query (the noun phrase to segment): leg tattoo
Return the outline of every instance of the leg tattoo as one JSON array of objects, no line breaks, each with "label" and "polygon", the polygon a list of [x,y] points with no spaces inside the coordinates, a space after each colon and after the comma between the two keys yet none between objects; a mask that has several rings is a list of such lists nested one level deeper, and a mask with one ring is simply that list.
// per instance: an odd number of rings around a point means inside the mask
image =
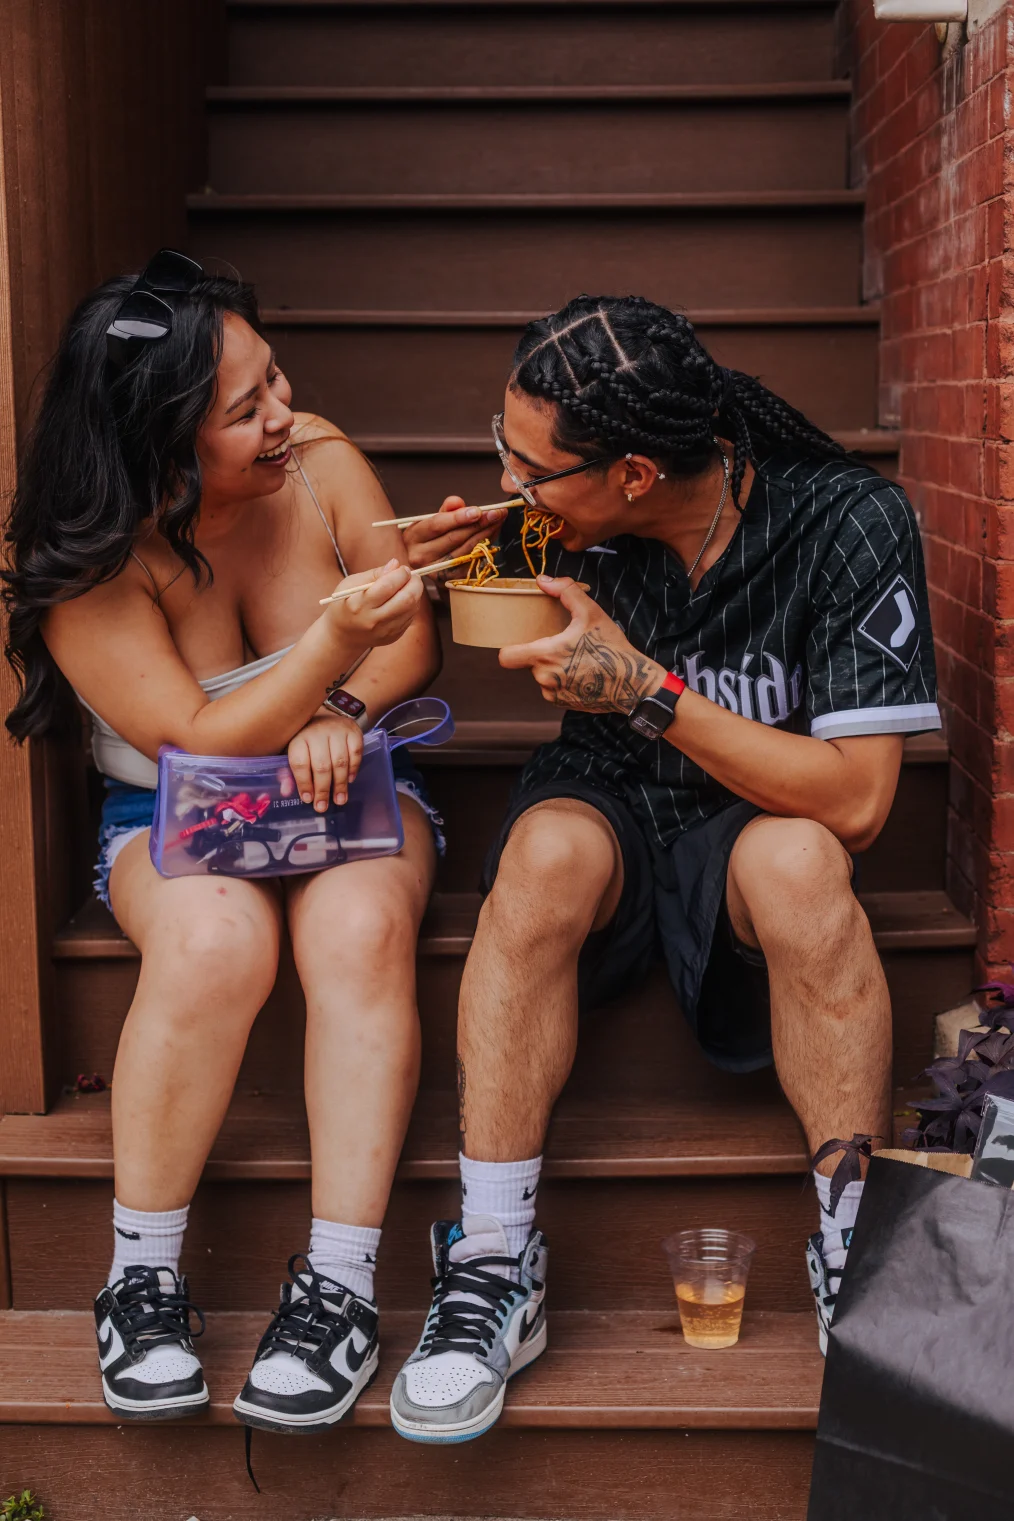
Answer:
[{"label": "leg tattoo", "polygon": [[458,1104],[459,1112],[459,1149],[464,1154],[466,1149],[465,1115],[464,1106],[466,1086],[466,1077],[464,1064],[459,1054],[456,1059]]}]

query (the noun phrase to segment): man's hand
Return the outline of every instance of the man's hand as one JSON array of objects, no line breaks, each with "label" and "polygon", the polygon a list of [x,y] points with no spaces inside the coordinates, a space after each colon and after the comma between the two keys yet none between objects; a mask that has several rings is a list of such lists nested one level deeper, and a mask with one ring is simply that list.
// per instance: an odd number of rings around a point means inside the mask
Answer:
[{"label": "man's hand", "polygon": [[293,737],[288,747],[287,757],[295,779],[301,800],[305,803],[312,802],[316,811],[325,812],[332,794],[336,804],[341,805],[347,801],[349,786],[357,774],[363,753],[363,735],[357,723],[348,718],[336,715],[315,717]]},{"label": "man's hand", "polygon": [[630,713],[639,702],[657,690],[666,676],[666,669],[634,648],[620,629],[571,578],[540,577],[539,585],[547,594],[557,597],[571,616],[571,624],[562,633],[526,644],[504,647],[500,652],[500,664],[507,669],[530,668],[547,702],[583,711]]}]

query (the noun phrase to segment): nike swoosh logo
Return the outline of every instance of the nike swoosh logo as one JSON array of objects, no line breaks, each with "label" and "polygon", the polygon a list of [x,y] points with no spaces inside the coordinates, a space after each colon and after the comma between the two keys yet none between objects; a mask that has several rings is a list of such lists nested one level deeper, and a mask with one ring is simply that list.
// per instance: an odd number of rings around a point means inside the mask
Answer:
[{"label": "nike swoosh logo", "polygon": [[117,1226],[114,1227],[116,1234],[127,1240],[140,1241],[141,1237],[139,1232],[127,1231]]},{"label": "nike swoosh logo", "polygon": [[374,1344],[372,1341],[368,1342],[361,1352],[357,1352],[351,1337],[346,1350],[346,1358],[347,1366],[354,1372],[360,1371]]},{"label": "nike swoosh logo", "polygon": [[107,1357],[113,1345],[113,1340],[112,1331],[110,1331],[105,1338],[99,1338],[99,1352],[100,1360]]},{"label": "nike swoosh logo", "polygon": [[535,1189],[530,1191],[526,1189],[524,1191],[523,1189],[522,1200],[527,1201],[534,1197],[537,1190]]},{"label": "nike swoosh logo", "polygon": [[543,1307],[539,1305],[535,1312],[534,1316],[529,1320],[527,1310],[525,1311],[520,1328],[518,1338],[519,1346],[525,1342],[532,1333],[539,1321],[541,1316]]}]

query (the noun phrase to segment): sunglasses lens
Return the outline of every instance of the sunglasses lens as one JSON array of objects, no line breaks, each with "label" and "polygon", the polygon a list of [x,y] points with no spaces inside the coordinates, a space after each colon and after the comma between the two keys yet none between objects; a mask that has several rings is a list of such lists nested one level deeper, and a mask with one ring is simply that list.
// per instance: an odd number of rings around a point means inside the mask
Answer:
[{"label": "sunglasses lens", "polygon": [[146,292],[135,292],[124,301],[108,332],[112,336],[120,338],[136,338],[149,341],[164,338],[172,329],[172,310],[164,301]]},{"label": "sunglasses lens", "polygon": [[150,289],[171,292],[183,292],[191,290],[205,275],[202,266],[185,256],[173,250],[162,249],[153,257],[145,269],[142,279]]}]

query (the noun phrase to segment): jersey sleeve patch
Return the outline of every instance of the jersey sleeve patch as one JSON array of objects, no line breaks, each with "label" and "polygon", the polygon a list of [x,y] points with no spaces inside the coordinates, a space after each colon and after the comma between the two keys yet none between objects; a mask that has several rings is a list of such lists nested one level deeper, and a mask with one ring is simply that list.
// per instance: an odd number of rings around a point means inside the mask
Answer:
[{"label": "jersey sleeve patch", "polygon": [[919,648],[920,636],[915,595],[905,578],[898,574],[860,624],[858,632],[906,673],[910,670]]}]

